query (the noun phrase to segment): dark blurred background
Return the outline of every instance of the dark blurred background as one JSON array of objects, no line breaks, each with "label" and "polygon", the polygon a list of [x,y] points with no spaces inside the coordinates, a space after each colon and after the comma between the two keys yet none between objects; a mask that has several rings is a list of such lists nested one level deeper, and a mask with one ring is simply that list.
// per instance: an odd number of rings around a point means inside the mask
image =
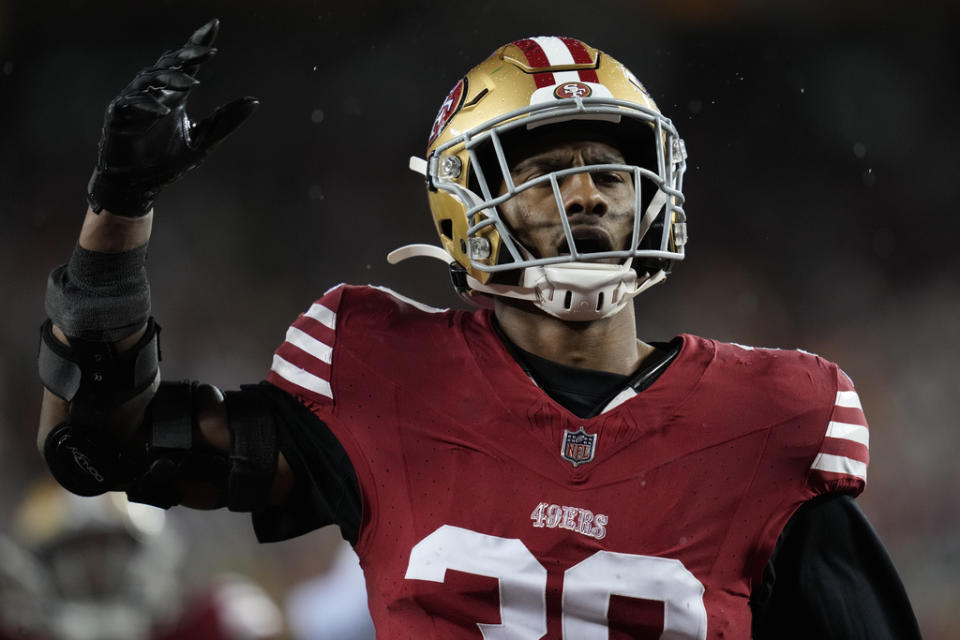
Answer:
[{"label": "dark blurred background", "polygon": [[[530,35],[569,34],[605,50],[632,68],[678,127],[691,156],[685,186],[690,235],[687,258],[666,284],[638,298],[642,336],[657,340],[685,331],[758,346],[801,347],[839,362],[856,382],[872,429],[870,482],[860,502],[891,551],[928,639],[960,637],[960,466],[955,462],[960,445],[960,260],[958,256],[960,12],[955,2],[910,3],[696,0],[488,3],[238,1],[0,0],[0,282],[8,311],[0,315],[0,450],[3,454],[0,518],[9,523],[26,488],[45,473],[34,444],[40,394],[34,363],[46,272],[68,256],[80,227],[104,106],[135,73],[213,16],[222,20],[218,57],[203,69],[190,111],[197,116],[239,95],[254,95],[263,102],[259,113],[195,172],[159,199],[149,262],[155,314],[163,327],[164,377],[198,379],[229,388],[262,378],[289,322],[327,288],[341,281],[382,284],[437,306],[458,306],[441,264],[429,261],[389,266],[383,256],[401,244],[435,239],[420,178],[406,169],[408,155],[423,154],[428,129],[445,94],[466,70],[504,42]],[[325,532],[298,542],[257,548],[243,516],[181,514],[187,530],[219,532],[218,549],[193,566],[198,573],[213,565],[247,568],[277,594],[326,562],[311,549],[329,548],[336,536]]]}]

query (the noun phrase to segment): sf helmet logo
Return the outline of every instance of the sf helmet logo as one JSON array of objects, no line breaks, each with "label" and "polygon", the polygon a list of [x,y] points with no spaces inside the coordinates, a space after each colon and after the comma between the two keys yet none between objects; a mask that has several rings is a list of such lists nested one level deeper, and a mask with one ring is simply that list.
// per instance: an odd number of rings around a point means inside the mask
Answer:
[{"label": "sf helmet logo", "polygon": [[428,148],[430,147],[443,130],[450,119],[461,107],[465,93],[466,85],[465,79],[461,79],[450,92],[442,104],[432,126],[428,142]]},{"label": "sf helmet logo", "polygon": [[559,99],[568,99],[578,97],[587,97],[591,95],[592,91],[589,85],[581,82],[567,82],[557,86],[554,91],[554,96]]}]

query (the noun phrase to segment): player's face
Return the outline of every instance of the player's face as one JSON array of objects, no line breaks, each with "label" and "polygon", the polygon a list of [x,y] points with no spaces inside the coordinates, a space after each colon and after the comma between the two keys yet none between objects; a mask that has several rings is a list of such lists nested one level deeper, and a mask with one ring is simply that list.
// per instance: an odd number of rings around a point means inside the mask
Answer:
[{"label": "player's face", "polygon": [[[569,223],[579,253],[626,249],[632,235],[635,199],[632,175],[624,171],[595,171],[574,174],[558,179],[563,211]],[[546,258],[570,253],[553,190],[549,182],[545,182],[518,193],[501,205],[501,212],[517,238],[535,257]],[[617,149],[605,143],[587,140],[561,143],[536,152],[513,165],[511,171],[512,178],[517,186],[552,171],[597,164],[623,164],[625,159]]]}]

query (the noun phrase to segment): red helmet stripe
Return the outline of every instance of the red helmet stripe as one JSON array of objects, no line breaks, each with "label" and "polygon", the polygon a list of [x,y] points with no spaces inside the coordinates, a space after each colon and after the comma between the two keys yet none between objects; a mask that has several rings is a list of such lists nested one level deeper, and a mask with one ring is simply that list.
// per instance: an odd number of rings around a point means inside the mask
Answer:
[{"label": "red helmet stripe", "polygon": [[579,73],[581,81],[595,83],[599,83],[599,79],[595,70],[591,69],[587,69],[585,70],[580,70]]},{"label": "red helmet stripe", "polygon": [[533,74],[534,79],[536,83],[537,88],[548,86],[552,86],[556,84],[553,72],[542,72]]},{"label": "red helmet stripe", "polygon": [[[561,41],[566,45],[572,56],[576,64],[591,63],[591,56],[582,42],[573,38],[567,37],[560,37]],[[599,82],[596,70],[592,69],[584,69],[579,71],[579,76],[581,81],[586,82],[598,83]]]},{"label": "red helmet stripe", "polygon": [[528,38],[516,41],[513,44],[517,46],[524,54],[527,60],[528,65],[533,68],[538,68],[551,66],[546,53],[542,48],[534,39]]},{"label": "red helmet stripe", "polygon": [[560,40],[566,45],[572,56],[575,63],[578,64],[582,64],[591,62],[591,58],[583,43],[578,40],[568,37],[560,37]]},{"label": "red helmet stripe", "polygon": [[[545,52],[539,44],[532,39],[528,38],[516,41],[513,44],[521,50],[527,59],[527,64],[532,68],[539,68],[551,66]],[[554,77],[552,72],[533,73],[533,77],[537,87],[538,88],[555,85]]]},{"label": "red helmet stripe", "polygon": [[587,69],[585,70],[580,70],[579,73],[581,81],[595,83],[599,83],[599,79],[595,70],[591,69]]}]

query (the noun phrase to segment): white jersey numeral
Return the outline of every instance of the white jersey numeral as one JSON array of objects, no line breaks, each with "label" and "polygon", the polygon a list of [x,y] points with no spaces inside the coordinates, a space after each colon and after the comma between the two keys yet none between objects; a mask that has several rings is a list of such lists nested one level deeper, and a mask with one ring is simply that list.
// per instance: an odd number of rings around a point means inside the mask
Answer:
[{"label": "white jersey numeral", "polygon": [[501,624],[477,624],[485,640],[536,640],[544,636],[547,630],[545,598],[547,571],[519,539],[506,539],[444,524],[413,547],[405,578],[444,582],[447,569],[499,579]]},{"label": "white jersey numeral", "polygon": [[[704,586],[678,560],[600,550],[566,570],[564,576],[562,602],[563,638],[579,640],[606,640],[608,636],[608,613],[611,595],[615,595],[664,602],[661,640],[706,640],[707,616],[703,601]],[[502,538],[444,524],[413,547],[405,577],[443,583],[448,569],[497,579],[499,583],[501,624],[476,623],[485,640],[538,640],[547,634],[546,603],[547,570],[519,539]]]},{"label": "white jersey numeral", "polygon": [[707,617],[703,602],[704,586],[683,565],[679,560],[666,558],[610,552],[601,550],[565,571],[562,601],[563,621],[563,637],[581,640],[608,640],[607,615],[611,595],[616,595],[664,602],[664,607],[661,640],[702,640],[706,637]]}]

